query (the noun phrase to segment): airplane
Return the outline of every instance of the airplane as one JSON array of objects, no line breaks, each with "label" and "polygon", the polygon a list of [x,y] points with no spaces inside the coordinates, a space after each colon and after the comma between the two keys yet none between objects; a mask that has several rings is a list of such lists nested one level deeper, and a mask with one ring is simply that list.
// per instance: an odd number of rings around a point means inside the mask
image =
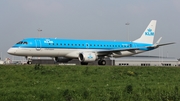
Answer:
[{"label": "airplane", "polygon": [[56,63],[62,59],[70,60],[73,59],[78,59],[81,63],[81,65],[87,65],[91,62],[98,61],[98,65],[106,65],[106,58],[115,57],[115,58],[120,57],[133,55],[148,51],[154,50],[160,46],[174,44],[174,42],[162,44],[158,44],[162,38],[161,36],[158,41],[154,44],[153,44],[155,33],[156,24],[157,20],[152,20],[147,27],[141,36],[137,39],[133,41],[117,41],[97,40],[85,40],[69,39],[49,38],[27,38],[20,41],[11,47],[7,52],[9,54],[19,56],[24,56],[27,60],[27,64],[32,64],[32,58],[35,57],[52,57]]}]

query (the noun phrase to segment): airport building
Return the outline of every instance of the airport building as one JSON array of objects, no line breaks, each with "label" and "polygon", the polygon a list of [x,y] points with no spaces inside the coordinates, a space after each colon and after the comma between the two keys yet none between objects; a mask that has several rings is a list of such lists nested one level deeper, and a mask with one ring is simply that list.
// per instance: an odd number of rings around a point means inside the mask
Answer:
[{"label": "airport building", "polygon": [[[106,65],[124,66],[179,66],[180,62],[179,63],[178,59],[170,57],[166,57],[152,56],[131,56],[127,57],[115,58],[106,59]],[[57,64],[57,63],[55,63],[53,59],[33,59],[32,62],[34,64],[39,64],[37,63],[44,64]],[[74,59],[68,62],[63,61],[58,63],[59,64],[62,65],[80,65],[80,63],[78,59]],[[92,62],[87,65],[98,65],[97,60],[96,62]]]},{"label": "airport building", "polygon": [[0,64],[4,64],[4,61],[0,60]]},{"label": "airport building", "polygon": [[128,57],[116,58],[115,61],[115,65],[124,66],[178,66],[179,62],[176,58],[168,57],[151,56],[130,56],[132,57]]}]

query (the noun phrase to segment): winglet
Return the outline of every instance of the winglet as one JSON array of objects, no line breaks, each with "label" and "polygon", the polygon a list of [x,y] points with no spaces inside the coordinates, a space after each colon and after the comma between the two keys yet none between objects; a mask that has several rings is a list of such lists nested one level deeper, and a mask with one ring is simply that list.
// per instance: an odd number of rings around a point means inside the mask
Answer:
[{"label": "winglet", "polygon": [[153,45],[157,46],[161,40],[162,38],[161,36],[156,43]]}]

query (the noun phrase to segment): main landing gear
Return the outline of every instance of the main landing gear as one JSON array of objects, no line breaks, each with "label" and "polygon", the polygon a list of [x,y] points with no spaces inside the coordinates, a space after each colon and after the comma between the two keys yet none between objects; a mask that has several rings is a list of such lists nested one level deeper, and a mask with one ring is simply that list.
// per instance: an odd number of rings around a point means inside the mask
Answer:
[{"label": "main landing gear", "polygon": [[[98,65],[106,65],[106,61],[102,59],[101,58],[98,62]],[[88,65],[88,62],[81,62],[81,65]]]},{"label": "main landing gear", "polygon": [[106,65],[106,61],[101,59],[98,61],[98,65]]}]

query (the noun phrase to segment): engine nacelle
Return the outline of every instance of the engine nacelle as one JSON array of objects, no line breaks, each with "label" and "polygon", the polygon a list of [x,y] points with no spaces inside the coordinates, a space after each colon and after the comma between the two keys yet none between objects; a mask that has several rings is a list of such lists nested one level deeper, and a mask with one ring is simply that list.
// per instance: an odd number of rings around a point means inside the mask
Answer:
[{"label": "engine nacelle", "polygon": [[54,60],[56,62],[62,62],[66,63],[71,60],[73,60],[68,58],[62,57],[55,57]]},{"label": "engine nacelle", "polygon": [[79,53],[79,58],[78,58],[80,62],[91,62],[96,61],[97,57],[98,56],[94,53],[90,52],[85,52],[83,53]]}]

